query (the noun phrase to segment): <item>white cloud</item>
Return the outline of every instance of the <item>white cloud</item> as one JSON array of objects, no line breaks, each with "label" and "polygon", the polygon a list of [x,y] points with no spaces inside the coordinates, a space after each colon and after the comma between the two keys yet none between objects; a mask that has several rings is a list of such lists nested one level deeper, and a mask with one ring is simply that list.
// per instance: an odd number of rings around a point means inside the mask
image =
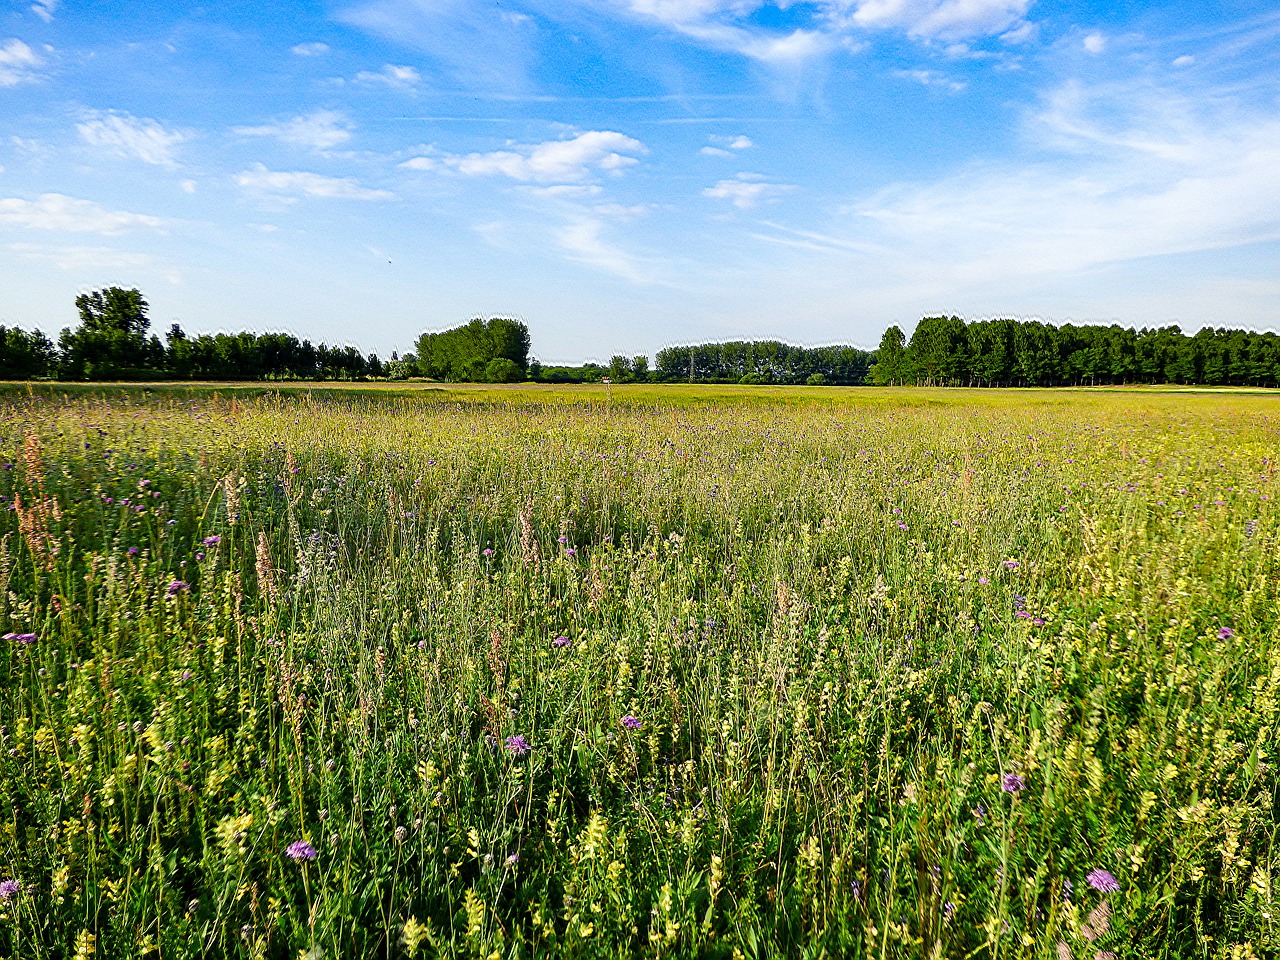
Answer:
[{"label": "white cloud", "polygon": [[710,198],[726,200],[739,209],[751,209],[766,201],[775,200],[783,194],[797,188],[791,185],[771,183],[758,174],[738,173],[734,179],[722,180],[702,191],[702,195]]},{"label": "white cloud", "polygon": [[291,48],[291,52],[298,56],[309,57],[320,56],[330,51],[330,47],[326,44],[321,42],[308,42],[295,45]]},{"label": "white cloud", "polygon": [[854,211],[880,228],[886,248],[899,250],[904,263],[928,264],[932,275],[977,285],[1063,274],[1136,259],[1220,249],[1280,239],[1280,193],[1274,189],[1275,170],[1280,168],[1280,115],[1244,116],[1212,97],[1189,97],[1135,84],[1089,88],[1070,83],[1048,97],[1030,127],[1050,156],[1024,166],[983,166],[934,183],[898,185],[862,202]]},{"label": "white cloud", "polygon": [[1191,55],[1182,55],[1172,61],[1172,65],[1176,67],[1184,67],[1193,65],[1196,61],[1195,57]]},{"label": "white cloud", "polygon": [[1082,42],[1085,50],[1090,53],[1095,55],[1100,54],[1105,50],[1107,43],[1106,37],[1097,32],[1093,32],[1084,37]]},{"label": "white cloud", "polygon": [[37,0],[30,8],[33,13],[45,22],[48,23],[52,21],[60,0]]},{"label": "white cloud", "polygon": [[408,169],[433,171],[444,170],[470,176],[503,175],[519,181],[540,183],[573,182],[586,180],[601,172],[616,173],[638,162],[632,154],[643,154],[648,152],[642,143],[621,133],[610,131],[587,131],[572,138],[529,145],[513,145],[511,149],[462,155],[443,153],[413,158],[400,165]]},{"label": "white cloud", "polygon": [[421,82],[421,76],[415,68],[408,66],[400,66],[388,64],[383,67],[381,71],[374,72],[368,71],[362,71],[356,74],[355,80],[360,83],[371,84],[384,84],[390,87],[400,89],[409,89]]},{"label": "white cloud", "polygon": [[559,245],[573,260],[622,277],[636,283],[651,282],[651,276],[632,255],[605,239],[603,235],[605,225],[603,221],[594,217],[584,216],[572,220],[557,230],[555,236]]},{"label": "white cloud", "polygon": [[14,38],[0,45],[0,88],[12,87],[25,82],[31,82],[38,78],[38,68],[44,64],[41,58],[34,53],[28,45],[19,39]]},{"label": "white cloud", "polygon": [[955,94],[965,89],[966,84],[934,71],[923,69],[896,71],[898,76],[917,82],[924,86],[937,89],[944,89]]},{"label": "white cloud", "polygon": [[729,136],[721,135],[712,135],[708,138],[712,143],[717,144],[728,149],[738,151],[753,148],[754,142],[744,135]]},{"label": "white cloud", "polygon": [[244,136],[262,136],[273,137],[290,144],[320,151],[331,149],[352,139],[351,126],[343,113],[329,110],[319,110],[278,124],[234,128],[235,133]]},{"label": "white cloud", "polygon": [[242,187],[253,192],[271,196],[282,200],[291,201],[297,196],[325,199],[344,199],[368,201],[390,200],[395,198],[394,194],[384,190],[365,188],[352,178],[336,178],[309,172],[297,171],[292,172],[272,171],[259,162],[236,176],[236,182]]},{"label": "white cloud", "polygon": [[193,180],[187,179],[179,182],[179,187],[184,193],[191,194],[196,193],[197,183]]},{"label": "white cloud", "polygon": [[134,117],[127,113],[112,111],[91,111],[84,114],[84,119],[76,126],[83,140],[91,145],[102,148],[117,156],[138,159],[153,165],[175,166],[174,152],[177,146],[190,138],[184,132],[168,130],[154,120]]},{"label": "white cloud", "polygon": [[5,248],[14,255],[30,262],[47,264],[67,272],[134,271],[147,271],[158,275],[174,285],[182,282],[182,274],[175,269],[161,265],[151,255],[133,252],[116,250],[100,246],[61,246],[25,243],[10,243]]},{"label": "white cloud", "polygon": [[734,156],[734,154],[728,150],[723,149],[711,146],[704,146],[699,151],[700,155],[724,158]]},{"label": "white cloud", "polygon": [[915,38],[930,40],[956,40],[974,37],[1013,33],[1014,39],[1021,39],[1020,31],[1031,0],[834,0],[829,6],[841,8],[854,23],[867,28],[898,29]]},{"label": "white cloud", "polygon": [[163,230],[166,224],[161,218],[147,215],[107,209],[94,202],[55,193],[47,193],[32,201],[19,198],[0,199],[0,223],[41,230],[112,235],[139,228]]}]

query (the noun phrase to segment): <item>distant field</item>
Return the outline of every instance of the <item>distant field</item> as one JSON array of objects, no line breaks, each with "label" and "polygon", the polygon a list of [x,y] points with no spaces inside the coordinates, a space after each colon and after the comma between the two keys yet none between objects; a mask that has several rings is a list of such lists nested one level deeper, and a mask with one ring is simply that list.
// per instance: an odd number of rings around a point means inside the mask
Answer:
[{"label": "distant field", "polygon": [[0,385],[0,919],[0,957],[587,957],[1258,958],[1277,955],[1280,675],[1279,396],[1265,392],[1165,389],[993,390],[670,386],[74,385]]}]

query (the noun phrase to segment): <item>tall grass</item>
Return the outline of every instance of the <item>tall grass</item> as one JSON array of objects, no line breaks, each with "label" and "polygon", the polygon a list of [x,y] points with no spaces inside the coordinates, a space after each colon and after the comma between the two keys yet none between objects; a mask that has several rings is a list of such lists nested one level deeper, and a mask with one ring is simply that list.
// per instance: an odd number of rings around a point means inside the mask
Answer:
[{"label": "tall grass", "polygon": [[0,955],[11,957],[774,957],[1264,957],[1280,949],[1274,910],[1280,652],[1275,464],[1280,410],[1269,397],[863,391],[758,392],[620,389],[605,392],[14,394],[0,401],[0,632],[0,836]]}]

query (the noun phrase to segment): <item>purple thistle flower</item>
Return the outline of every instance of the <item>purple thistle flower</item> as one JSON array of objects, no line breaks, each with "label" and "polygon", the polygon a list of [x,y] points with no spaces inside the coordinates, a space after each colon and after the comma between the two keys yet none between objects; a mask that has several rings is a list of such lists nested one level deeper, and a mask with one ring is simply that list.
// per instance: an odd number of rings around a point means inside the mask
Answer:
[{"label": "purple thistle flower", "polygon": [[1096,891],[1104,893],[1115,893],[1120,891],[1120,886],[1114,875],[1108,871],[1101,869],[1095,869],[1087,875],[1086,880],[1089,886]]},{"label": "purple thistle flower", "polygon": [[180,593],[189,590],[190,586],[187,582],[179,580],[174,580],[169,585],[167,589],[169,597],[175,596]]},{"label": "purple thistle flower", "polygon": [[308,861],[312,861],[316,859],[318,855],[316,850],[309,842],[302,840],[292,842],[286,849],[285,855],[290,859],[296,862]]},{"label": "purple thistle flower", "polygon": [[639,729],[641,725],[641,721],[632,714],[628,714],[621,718],[621,725],[628,729],[633,730]]},{"label": "purple thistle flower", "polygon": [[512,756],[520,756],[526,754],[531,750],[531,746],[527,740],[523,735],[514,735],[507,738],[505,742],[505,748]]},{"label": "purple thistle flower", "polygon": [[576,556],[576,549],[572,547],[567,547],[564,552],[567,557],[572,557]]},{"label": "purple thistle flower", "polygon": [[1020,776],[1012,773],[1008,773],[1003,775],[1001,783],[1002,790],[1006,792],[1015,793],[1025,789],[1026,784]]},{"label": "purple thistle flower", "polygon": [[34,633],[6,633],[2,639],[23,644],[31,644],[36,642],[38,635]]},{"label": "purple thistle flower", "polygon": [[566,545],[568,542],[568,537],[563,535],[558,538],[558,542],[562,545]]},{"label": "purple thistle flower", "polygon": [[1219,639],[1225,640],[1230,638],[1234,635],[1234,631],[1230,628],[1224,626],[1219,629],[1217,634]]},{"label": "purple thistle flower", "polygon": [[21,889],[20,883],[15,879],[10,878],[0,882],[0,899],[7,902],[12,900],[17,896]]},{"label": "purple thistle flower", "polygon": [[212,535],[203,539],[202,543],[206,546],[210,547],[218,545],[221,539],[220,535]]},{"label": "purple thistle flower", "polygon": [[562,648],[568,646],[570,643],[570,639],[566,636],[558,636],[553,640],[551,645],[556,648]]},{"label": "purple thistle flower", "polygon": [[127,549],[127,554],[132,557],[136,556],[140,553],[140,549],[135,546]]}]

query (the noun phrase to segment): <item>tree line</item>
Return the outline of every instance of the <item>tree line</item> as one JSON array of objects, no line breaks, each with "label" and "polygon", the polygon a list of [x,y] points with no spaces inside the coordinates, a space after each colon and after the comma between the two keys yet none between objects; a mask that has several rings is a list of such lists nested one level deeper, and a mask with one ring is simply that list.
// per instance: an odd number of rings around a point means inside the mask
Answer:
[{"label": "tree line", "polygon": [[1003,319],[967,322],[956,316],[923,317],[908,340],[898,326],[886,330],[876,352],[843,345],[807,348],[774,341],[740,341],[667,347],[659,352],[651,369],[648,357],[615,355],[607,365],[545,366],[530,356],[530,334],[524,322],[508,318],[475,319],[449,330],[424,333],[416,342],[416,351],[384,362],[351,346],[316,345],[286,333],[187,335],[175,322],[162,341],[150,331],[147,303],[139,290],[111,287],[76,297],[79,326],[62,330],[56,345],[40,332],[0,326],[0,379],[121,380],[160,379],[219,380],[335,380],[424,378],[458,382],[669,382],[836,385],[1043,386],[1166,383],[1280,387],[1280,335],[1242,330],[1205,328],[1188,337],[1176,326],[1136,329],[1119,326],[1083,326]]},{"label": "tree line", "polygon": [[953,316],[922,318],[908,342],[900,328],[892,326],[884,333],[868,376],[870,383],[958,386],[1072,386],[1105,384],[1164,383],[1274,387],[1280,384],[1280,338],[1274,333],[1207,327],[1188,337],[1176,326],[1136,329],[1118,326],[1090,326],[1004,319],[968,322]]},{"label": "tree line", "polygon": [[78,327],[63,329],[56,346],[41,332],[0,326],[0,379],[119,380],[177,379],[206,380],[255,380],[278,379],[350,380],[384,376],[385,366],[376,354],[362,355],[355,347],[314,344],[285,333],[244,333],[189,336],[173,323],[164,341],[150,331],[149,306],[139,290],[113,287],[77,296],[75,303],[80,319]]}]

